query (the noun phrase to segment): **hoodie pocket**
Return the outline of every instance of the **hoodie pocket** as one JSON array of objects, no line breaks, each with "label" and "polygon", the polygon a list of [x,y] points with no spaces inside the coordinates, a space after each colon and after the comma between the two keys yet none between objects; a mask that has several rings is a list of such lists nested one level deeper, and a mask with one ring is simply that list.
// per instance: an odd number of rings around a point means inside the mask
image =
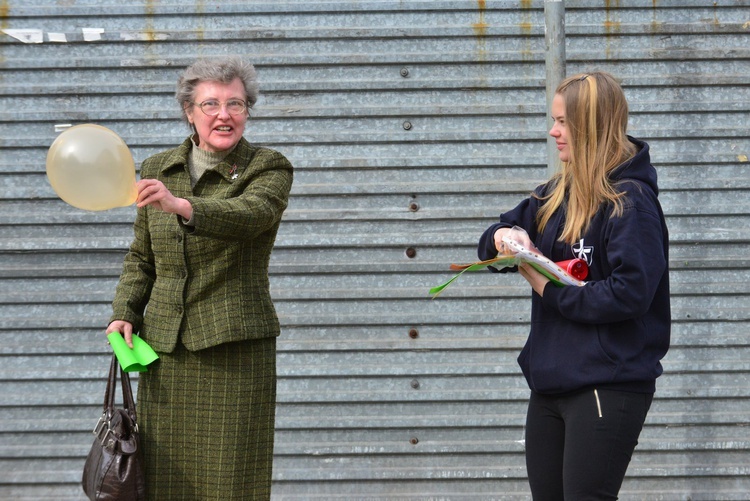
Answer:
[{"label": "hoodie pocket", "polygon": [[537,392],[556,393],[570,391],[587,386],[611,382],[615,379],[620,365],[604,351],[600,339],[599,325],[575,323],[561,318],[555,321],[532,323],[530,335],[518,359],[530,387]]}]

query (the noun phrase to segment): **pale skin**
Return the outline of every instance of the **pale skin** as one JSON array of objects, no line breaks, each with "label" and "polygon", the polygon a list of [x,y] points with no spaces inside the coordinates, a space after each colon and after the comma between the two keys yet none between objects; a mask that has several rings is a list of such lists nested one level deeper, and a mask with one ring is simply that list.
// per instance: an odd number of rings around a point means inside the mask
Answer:
[{"label": "pale skin", "polygon": [[[495,246],[499,253],[504,254],[511,253],[503,241],[502,238],[513,233],[513,239],[528,249],[534,250],[535,246],[528,237],[526,233],[515,232],[510,228],[500,228],[494,234],[494,238]],[[540,273],[529,264],[523,263],[518,266],[518,271],[527,281],[535,292],[542,297],[544,289],[549,279]]]},{"label": "pale skin", "polygon": [[[201,103],[207,100],[218,100],[222,105],[218,114],[214,116],[206,116],[196,104],[189,104],[186,113],[188,121],[196,130],[198,147],[207,151],[218,152],[233,148],[242,138],[248,117],[248,112],[238,115],[230,115],[226,107],[226,102],[232,100],[246,100],[245,90],[241,80],[237,78],[229,84],[210,81],[201,82],[195,88],[192,103]],[[135,205],[139,208],[150,206],[161,211],[181,216],[186,220],[192,219],[193,207],[187,199],[175,197],[160,180],[152,179],[142,179],[136,183],[138,195]],[[113,332],[120,332],[130,348],[132,348],[133,324],[122,320],[115,320],[106,328],[106,334]]]},{"label": "pale skin", "polygon": [[[563,98],[560,94],[556,94],[553,99],[551,110],[551,114],[553,119],[553,125],[549,133],[555,139],[559,155],[560,160],[564,162],[569,161],[570,157],[570,151],[568,141],[568,132],[565,117],[565,103]],[[494,237],[495,247],[500,254],[511,252],[506,247],[502,239],[512,233],[514,240],[531,250],[535,249],[534,245],[525,233],[513,232],[512,228],[501,228],[495,232]],[[529,264],[521,264],[518,268],[520,275],[525,278],[532,288],[539,296],[543,296],[544,289],[549,279],[540,273]]]}]

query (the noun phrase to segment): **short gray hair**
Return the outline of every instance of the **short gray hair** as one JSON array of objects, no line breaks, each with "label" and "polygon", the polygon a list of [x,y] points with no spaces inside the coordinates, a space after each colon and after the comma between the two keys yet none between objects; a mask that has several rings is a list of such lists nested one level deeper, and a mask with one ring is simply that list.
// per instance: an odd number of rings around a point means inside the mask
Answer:
[{"label": "short gray hair", "polygon": [[235,56],[216,59],[200,59],[187,68],[179,78],[175,96],[182,110],[183,119],[187,121],[186,108],[188,104],[192,103],[196,86],[203,82],[210,81],[228,84],[238,78],[242,81],[245,91],[248,110],[252,108],[257,100],[259,92],[259,86],[254,66]]}]

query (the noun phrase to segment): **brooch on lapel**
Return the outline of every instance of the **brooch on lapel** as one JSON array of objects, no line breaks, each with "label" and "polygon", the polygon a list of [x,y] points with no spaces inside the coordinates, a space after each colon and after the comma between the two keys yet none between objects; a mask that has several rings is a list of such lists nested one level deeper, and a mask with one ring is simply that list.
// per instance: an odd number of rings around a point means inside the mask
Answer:
[{"label": "brooch on lapel", "polygon": [[232,180],[238,179],[236,178],[238,177],[237,170],[237,165],[235,164],[230,168],[229,173],[230,175]]}]

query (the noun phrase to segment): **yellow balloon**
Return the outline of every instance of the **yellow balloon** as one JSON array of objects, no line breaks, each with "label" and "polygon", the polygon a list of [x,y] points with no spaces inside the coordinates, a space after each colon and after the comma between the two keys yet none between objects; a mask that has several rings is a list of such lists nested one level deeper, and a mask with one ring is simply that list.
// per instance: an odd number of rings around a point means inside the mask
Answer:
[{"label": "yellow balloon", "polygon": [[124,141],[115,133],[109,129],[95,124],[82,124],[70,128],[61,133],[51,145],[46,160],[46,173],[52,188],[63,201],[77,208],[93,211],[99,211],[129,205],[135,202],[137,195],[135,180],[135,165],[129,149]]}]

